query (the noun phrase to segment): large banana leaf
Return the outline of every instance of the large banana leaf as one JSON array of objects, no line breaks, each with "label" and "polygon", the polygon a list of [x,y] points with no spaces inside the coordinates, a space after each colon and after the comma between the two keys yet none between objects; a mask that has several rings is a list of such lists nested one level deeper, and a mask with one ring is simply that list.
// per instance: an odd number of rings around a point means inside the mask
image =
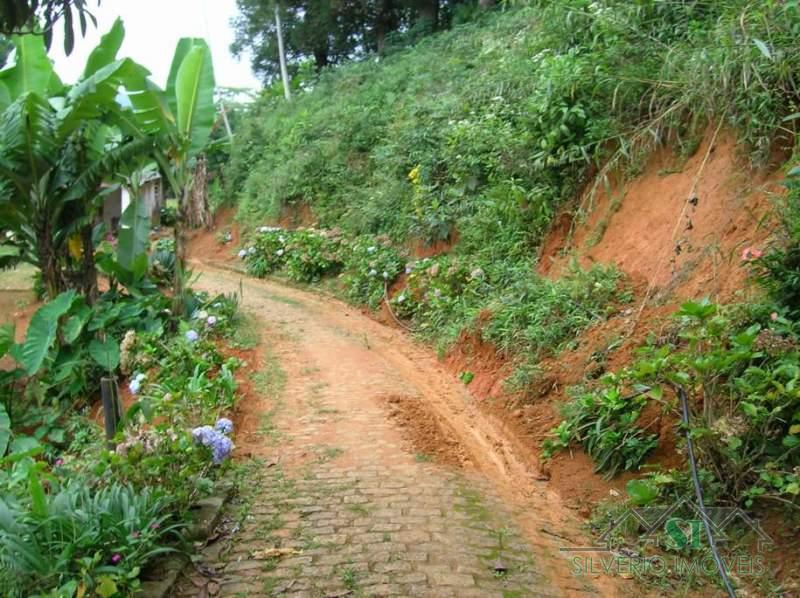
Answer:
[{"label": "large banana leaf", "polygon": [[59,319],[69,310],[75,299],[77,293],[73,290],[60,294],[54,299],[43,306],[31,318],[24,343],[21,349],[21,360],[27,375],[32,376],[39,370],[56,337]]},{"label": "large banana leaf", "polygon": [[102,36],[101,40],[97,47],[93,49],[87,61],[82,79],[87,79],[99,70],[115,61],[118,52],[124,39],[125,33],[124,26],[120,18],[117,18],[109,32]]},{"label": "large banana leaf", "polygon": [[[0,358],[6,355],[11,347],[14,343],[15,332],[15,328],[14,324],[5,324],[0,327]],[[3,453],[0,450],[0,455]]]},{"label": "large banana leaf", "polygon": [[120,222],[120,229],[118,237],[117,260],[122,267],[127,270],[133,270],[136,258],[145,253],[149,245],[150,219],[146,203],[138,198],[134,198],[122,215]]},{"label": "large banana leaf", "polygon": [[5,110],[0,118],[0,175],[12,182],[24,193],[31,181],[38,181],[44,173],[58,157],[57,149],[54,137],[54,114],[48,102],[37,93],[29,92],[21,96]]},{"label": "large banana leaf", "polygon": [[170,111],[173,115],[177,113],[176,84],[178,72],[186,56],[193,47],[206,42],[200,38],[181,38],[177,43],[167,80],[166,95]]},{"label": "large banana leaf", "polygon": [[164,91],[148,80],[139,87],[126,84],[127,97],[132,107],[130,110],[122,108],[115,110],[115,120],[123,131],[134,136],[153,135],[168,135],[174,128],[174,115],[170,112]]},{"label": "large banana leaf", "polygon": [[11,436],[11,424],[9,416],[4,406],[0,403],[0,457],[4,456],[8,446]]},{"label": "large banana leaf", "polygon": [[59,121],[58,134],[60,139],[64,139],[79,127],[89,120],[99,118],[111,105],[115,103],[119,88],[123,85],[137,87],[142,87],[149,72],[133,61],[127,58],[115,61],[99,69],[93,74],[73,86],[67,94],[65,108],[59,112]]},{"label": "large banana leaf", "polygon": [[[99,187],[103,180],[121,168],[151,153],[154,147],[154,140],[143,135],[142,137],[106,151],[104,155],[90,163],[71,183],[63,197],[65,202],[83,198],[99,196],[102,191]],[[0,202],[0,215],[2,215],[2,202]],[[2,172],[2,162],[0,162],[0,172]]]},{"label": "large banana leaf", "polygon": [[16,49],[16,60],[13,66],[0,72],[0,79],[5,85],[12,101],[26,93],[33,92],[44,95],[51,84],[51,80],[54,72],[52,64],[47,56],[43,38],[39,35],[25,35],[21,36],[13,36]]},{"label": "large banana leaf", "polygon": [[197,155],[207,144],[215,119],[215,109],[213,96],[215,84],[211,54],[207,44],[201,40],[195,40],[194,45],[186,54],[177,72],[175,83],[175,99],[177,107],[176,115],[179,135],[188,142],[188,156]]}]

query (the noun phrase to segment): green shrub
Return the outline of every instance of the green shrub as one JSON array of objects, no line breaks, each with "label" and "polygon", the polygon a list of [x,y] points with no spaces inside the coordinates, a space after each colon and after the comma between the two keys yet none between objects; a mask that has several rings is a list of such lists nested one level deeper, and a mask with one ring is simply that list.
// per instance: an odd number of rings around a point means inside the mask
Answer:
[{"label": "green shrub", "polygon": [[298,282],[309,283],[319,281],[324,275],[333,274],[342,266],[339,256],[339,245],[337,240],[329,238],[328,234],[317,231],[307,230],[299,230],[292,233],[286,247],[286,271],[290,278]]},{"label": "green shrub", "polygon": [[45,493],[38,475],[30,471],[30,495],[27,501],[15,501],[5,497],[0,503],[0,589],[5,596],[25,596],[42,593],[71,596],[81,592],[110,596],[118,593],[127,595],[139,586],[138,578],[143,566],[158,555],[173,550],[168,547],[178,526],[170,522],[169,501],[161,494],[148,489],[137,490],[116,483],[104,488],[90,489],[81,479],[72,479]]},{"label": "green shrub", "polygon": [[365,235],[357,238],[343,248],[345,273],[343,279],[347,296],[351,301],[367,305],[375,310],[380,304],[385,294],[385,287],[393,282],[402,270],[404,262],[399,252],[386,242],[373,236]]},{"label": "green shrub", "polygon": [[248,274],[261,278],[284,266],[287,258],[286,247],[290,233],[279,228],[263,226],[259,228],[247,246],[239,251],[239,257],[244,260]]},{"label": "green shrub", "polygon": [[554,438],[546,440],[543,447],[544,457],[550,457],[555,451],[566,449],[573,443],[580,443],[596,464],[595,471],[604,473],[608,479],[623,470],[636,470],[649,452],[657,446],[657,434],[645,432],[638,423],[647,401],[642,392],[623,397],[623,388],[615,376],[607,375],[602,381],[602,389],[592,392],[580,392],[565,405],[563,410],[564,420],[553,430]]},{"label": "green shrub", "polygon": [[[582,392],[565,406],[565,421],[554,430],[554,438],[545,445],[548,452],[568,446],[572,441],[581,442],[598,461],[598,467],[605,469],[603,456],[595,452],[598,444],[588,445],[593,427],[622,426],[626,432],[619,439],[638,437],[635,448],[642,447],[643,432],[636,424],[647,396],[675,409],[679,408],[667,392],[679,386],[687,390],[692,410],[691,431],[700,468],[714,473],[722,496],[750,505],[757,500],[787,501],[796,504],[800,496],[800,481],[797,474],[800,458],[793,448],[800,446],[800,340],[797,335],[798,324],[763,306],[744,308],[740,306],[721,307],[706,301],[685,303],[676,314],[677,335],[671,340],[653,341],[640,350],[639,358],[629,367],[617,373],[604,376],[598,389]],[[629,460],[625,461],[624,468],[636,468],[646,451]]]},{"label": "green shrub", "polygon": [[173,205],[168,202],[167,204],[161,207],[160,212],[160,222],[161,226],[168,227],[176,226],[175,225],[177,221],[177,205]]},{"label": "green shrub", "polygon": [[630,293],[620,287],[621,275],[615,268],[596,265],[585,271],[573,265],[566,275],[554,282],[531,273],[521,275],[498,290],[488,308],[493,316],[483,332],[486,339],[494,343],[502,351],[513,354],[522,352],[536,358],[549,351],[556,350],[566,341],[593,322],[605,318],[615,309],[614,304],[630,301]]},{"label": "green shrub", "polygon": [[174,239],[170,238],[162,238],[157,241],[149,257],[149,276],[155,283],[161,286],[168,286],[173,284],[176,260],[175,253]]},{"label": "green shrub", "polygon": [[780,225],[777,230],[777,235],[771,246],[763,250],[757,247],[744,247],[742,255],[743,261],[751,267],[758,281],[765,289],[773,301],[786,308],[793,318],[800,316],[800,167],[795,166],[789,170],[785,184],[787,188],[785,195],[777,197],[776,212],[780,220]]}]

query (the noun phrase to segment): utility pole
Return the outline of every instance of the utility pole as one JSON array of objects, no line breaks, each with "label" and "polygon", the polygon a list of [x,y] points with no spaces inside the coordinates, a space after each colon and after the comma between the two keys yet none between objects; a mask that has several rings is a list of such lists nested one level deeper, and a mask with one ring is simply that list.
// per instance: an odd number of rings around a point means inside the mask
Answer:
[{"label": "utility pole", "polygon": [[279,5],[276,1],[275,6],[275,18],[279,55],[281,73],[284,89],[284,94],[287,101],[291,101],[291,95],[283,41],[282,29],[279,11]]}]

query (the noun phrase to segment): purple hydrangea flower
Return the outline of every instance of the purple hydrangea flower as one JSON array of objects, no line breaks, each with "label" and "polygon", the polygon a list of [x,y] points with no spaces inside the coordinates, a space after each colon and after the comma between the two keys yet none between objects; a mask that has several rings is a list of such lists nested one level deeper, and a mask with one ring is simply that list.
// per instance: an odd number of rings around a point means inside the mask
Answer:
[{"label": "purple hydrangea flower", "polygon": [[198,340],[199,336],[197,332],[194,330],[190,330],[185,333],[185,337],[188,342],[192,343]]},{"label": "purple hydrangea flower", "polygon": [[135,395],[139,392],[141,385],[141,381],[137,379],[132,379],[134,380],[131,380],[128,386],[131,393],[131,394]]},{"label": "purple hydrangea flower", "polygon": [[216,433],[210,446],[212,453],[212,459],[214,464],[218,465],[224,461],[230,454],[233,448],[233,443],[228,437],[222,434]]},{"label": "purple hydrangea flower", "polygon": [[234,427],[233,423],[230,419],[226,418],[220,418],[216,423],[214,429],[217,431],[227,435],[228,434],[232,433]]},{"label": "purple hydrangea flower", "polygon": [[206,321],[207,325],[210,326],[214,326],[217,322],[217,318],[214,316],[209,316]]},{"label": "purple hydrangea flower", "polygon": [[244,259],[246,257],[247,253],[248,252],[244,249],[242,249],[238,252],[238,256],[240,259]]},{"label": "purple hydrangea flower", "polygon": [[201,444],[208,447],[211,444],[213,437],[217,435],[213,427],[207,425],[192,429],[192,437],[195,443]]}]

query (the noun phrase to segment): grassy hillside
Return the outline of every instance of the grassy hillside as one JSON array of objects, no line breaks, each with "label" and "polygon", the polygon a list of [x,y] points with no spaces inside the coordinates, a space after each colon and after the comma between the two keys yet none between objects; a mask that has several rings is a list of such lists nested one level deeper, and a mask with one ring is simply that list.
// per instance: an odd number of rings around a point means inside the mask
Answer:
[{"label": "grassy hillside", "polygon": [[[798,105],[800,10],[796,1],[606,1],[540,2],[491,15],[427,39],[411,49],[329,71],[290,104],[265,97],[244,120],[226,176],[228,195],[236,198],[247,241],[242,253],[250,272],[259,276],[280,268],[296,280],[311,281],[340,272],[348,299],[375,307],[384,299],[385,285],[398,287],[389,304],[416,330],[446,346],[465,328],[478,329],[481,338],[520,362],[516,384],[526,384],[544,355],[558,351],[586,326],[611,314],[631,298],[624,276],[611,265],[584,271],[574,266],[554,281],[535,274],[538,248],[557,210],[612,172],[635,177],[655,147],[666,145],[685,159],[695,154],[706,131],[727,128],[736,134],[741,152],[756,168],[794,152]],[[764,455],[781,455],[782,448],[800,446],[800,403],[792,392],[778,392],[781,412],[796,409],[795,422],[782,419],[765,404],[757,407],[742,389],[754,387],[752,365],[781,376],[790,370],[800,378],[797,315],[800,311],[800,230],[797,209],[800,185],[794,182],[778,215],[784,225],[769,251],[748,249],[742,258],[768,290],[758,304],[727,308],[701,301],[685,304],[666,343],[645,347],[635,365],[597,380],[587,375],[546,449],[548,453],[579,443],[596,459],[598,470],[636,469],[659,441],[636,423],[651,400],[669,411],[676,403],[663,401],[664,389],[684,384],[694,396],[698,429],[706,432],[701,466],[734,482],[723,493],[749,503],[761,495],[793,502],[800,496],[799,459],[793,451],[768,462]],[[336,234],[292,233],[260,227],[291,205],[310,207],[321,228],[342,230]],[[447,255],[413,260],[406,249],[414,244],[447,241],[454,247]],[[731,420],[741,424],[735,443],[719,431]],[[705,408],[730,396],[723,414]],[[760,346],[769,339],[782,341],[767,352]],[[712,377],[704,364],[717,358]],[[621,400],[635,390],[636,401]],[[769,473],[773,487],[763,487]]]},{"label": "grassy hillside", "polygon": [[387,233],[395,240],[414,238],[432,242],[459,233],[460,251],[507,259],[530,255],[559,203],[573,196],[590,174],[614,156],[635,163],[637,150],[671,137],[683,151],[691,152],[706,121],[722,115],[737,129],[753,160],[764,161],[781,129],[781,118],[794,111],[798,96],[793,80],[800,58],[794,50],[799,11],[794,3],[767,2],[760,9],[741,0],[715,2],[538,2],[530,7],[492,16],[425,40],[415,47],[381,59],[377,57],[330,72],[290,104],[268,98],[257,106],[239,134],[239,143],[228,172],[228,192],[239,199],[242,222],[256,224],[293,202],[308,202],[323,226],[340,226],[349,233]]}]

